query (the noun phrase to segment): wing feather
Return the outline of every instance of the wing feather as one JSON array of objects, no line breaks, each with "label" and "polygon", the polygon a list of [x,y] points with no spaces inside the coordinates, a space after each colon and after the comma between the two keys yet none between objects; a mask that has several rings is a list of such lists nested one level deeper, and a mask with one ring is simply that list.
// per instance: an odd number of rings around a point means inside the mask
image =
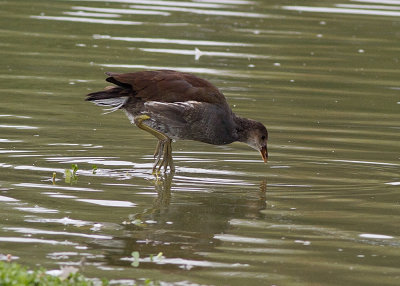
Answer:
[{"label": "wing feather", "polygon": [[218,104],[226,104],[226,100],[223,94],[211,83],[192,74],[168,70],[160,70],[156,71],[144,71],[132,73],[126,73],[122,74],[114,73],[106,73],[110,76],[106,80],[126,89],[131,89],[135,95],[136,98],[140,98],[144,101],[173,102],[194,101]]},{"label": "wing feather", "polygon": [[235,128],[235,123],[231,120],[225,119],[230,117],[226,115],[226,110],[218,105],[203,102],[191,101],[167,103],[163,102],[150,101],[145,103],[144,113],[151,117],[146,124],[155,129],[167,135],[173,139],[190,139],[212,144],[226,144],[232,142],[232,132]]}]

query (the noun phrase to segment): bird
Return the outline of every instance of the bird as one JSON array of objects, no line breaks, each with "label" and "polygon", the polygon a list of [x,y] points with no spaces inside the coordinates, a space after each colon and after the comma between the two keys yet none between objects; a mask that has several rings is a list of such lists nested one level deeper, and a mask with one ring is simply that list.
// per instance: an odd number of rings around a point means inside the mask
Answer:
[{"label": "bird", "polygon": [[86,100],[105,108],[106,114],[120,109],[124,111],[131,122],[141,129],[156,137],[158,141],[154,154],[153,172],[160,172],[163,167],[166,173],[169,166],[171,172],[176,172],[172,156],[172,140],[193,140],[215,145],[223,145],[238,141],[245,143],[261,153],[263,161],[267,164],[268,158],[268,151],[267,147],[268,133],[266,128],[261,122],[236,115],[229,106],[224,95],[218,88],[208,81],[190,73],[168,70],[146,70],[137,72],[123,73],[106,72],[106,81],[113,84],[100,91],[87,94]]}]

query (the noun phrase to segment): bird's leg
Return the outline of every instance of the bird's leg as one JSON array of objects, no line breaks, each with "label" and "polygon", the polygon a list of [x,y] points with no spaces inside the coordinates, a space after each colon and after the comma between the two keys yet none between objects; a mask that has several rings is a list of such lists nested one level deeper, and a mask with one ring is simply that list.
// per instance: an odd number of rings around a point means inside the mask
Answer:
[{"label": "bird's leg", "polygon": [[[173,162],[172,153],[172,141],[173,140],[169,139],[168,144],[168,162],[171,172],[175,172],[175,167]],[[166,165],[165,169],[167,167]]]},{"label": "bird's leg", "polygon": [[154,158],[155,159],[160,156],[160,149],[162,149],[161,145],[161,141],[159,139],[153,156]]},{"label": "bird's leg", "polygon": [[155,161],[153,167],[153,171],[155,170],[157,166],[160,161],[161,157],[164,152],[163,151],[165,147],[165,143],[164,140],[159,140],[157,144],[157,146],[154,154],[156,155],[154,157]]},{"label": "bird's leg", "polygon": [[[168,165],[173,173],[175,170],[173,163],[172,154],[172,149],[171,144],[172,140],[166,135],[144,124],[143,125],[143,121],[150,119],[150,116],[146,115],[139,115],[134,118],[134,123],[135,121],[136,126],[145,131],[146,131],[154,136],[159,140],[156,147],[154,155],[155,161],[153,168],[153,172],[159,171],[163,165],[166,172]],[[162,155],[162,160],[161,158]]]},{"label": "bird's leg", "polygon": [[159,166],[159,168],[160,170],[163,165],[165,171],[166,171],[169,165],[171,172],[174,172],[175,170],[172,157],[172,141],[169,137],[165,143],[166,145],[163,150],[163,158]]}]

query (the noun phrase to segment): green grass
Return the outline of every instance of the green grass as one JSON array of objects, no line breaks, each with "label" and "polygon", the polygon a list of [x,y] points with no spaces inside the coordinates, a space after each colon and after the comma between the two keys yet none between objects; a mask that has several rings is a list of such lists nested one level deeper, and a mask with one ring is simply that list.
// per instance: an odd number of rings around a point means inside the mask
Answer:
[{"label": "green grass", "polygon": [[[0,286],[21,286],[25,285],[32,286],[68,286],[72,285],[81,286],[90,286],[95,285],[95,283],[82,275],[78,273],[71,273],[64,279],[59,277],[46,274],[46,270],[42,268],[37,270],[30,270],[26,267],[14,262],[0,262]],[[96,283],[96,285],[108,285],[108,282],[104,281],[102,282]]]}]

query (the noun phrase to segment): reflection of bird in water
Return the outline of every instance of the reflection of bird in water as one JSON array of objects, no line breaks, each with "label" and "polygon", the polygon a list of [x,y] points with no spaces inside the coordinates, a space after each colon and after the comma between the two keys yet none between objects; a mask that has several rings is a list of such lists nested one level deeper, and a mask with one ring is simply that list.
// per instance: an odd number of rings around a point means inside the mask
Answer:
[{"label": "reflection of bird in water", "polygon": [[171,199],[171,190],[172,182],[174,175],[173,173],[164,173],[166,174],[161,174],[155,178],[154,183],[154,188],[157,193],[157,197],[154,199],[152,207],[148,209],[144,212],[136,214],[130,216],[129,221],[133,221],[137,220],[142,222],[149,218],[153,220],[155,216],[159,216],[163,209],[168,209]]},{"label": "reflection of bird in water", "polygon": [[267,178],[265,178],[260,182],[260,186],[259,188],[260,190],[259,197],[262,207],[259,209],[262,210],[266,208],[266,203],[267,195],[266,197],[267,189]]},{"label": "reflection of bird in water", "polygon": [[183,139],[198,141],[216,145],[228,144],[237,141],[244,142],[261,153],[264,163],[268,158],[267,147],[268,131],[262,123],[235,115],[227,103],[223,94],[211,83],[194,75],[170,70],[159,70],[157,71],[145,71],[121,74],[115,73],[106,73],[109,77],[105,80],[117,85],[101,91],[89,94],[86,100],[91,101],[98,105],[110,107],[110,112],[120,109],[124,110],[133,123],[140,128],[150,133],[159,140],[154,155],[155,161],[153,170],[160,170],[163,166],[165,171],[169,168],[174,171],[171,146],[172,140]]},{"label": "reflection of bird in water", "polygon": [[[114,236],[113,242],[116,246],[113,250],[110,246],[107,258],[117,264],[121,264],[120,257],[129,257],[132,251],[138,251],[143,258],[151,254],[156,255],[161,252],[168,258],[180,258],[184,264],[186,260],[197,261],[202,261],[207,258],[198,253],[214,252],[216,247],[220,246],[222,242],[215,235],[234,233],[234,221],[260,219],[264,216],[260,211],[265,209],[266,205],[265,197],[267,184],[265,179],[261,181],[259,186],[253,186],[246,190],[231,192],[224,185],[210,192],[199,192],[171,191],[173,173],[158,176],[154,186],[158,196],[153,200],[153,204],[144,210],[130,215],[129,222],[123,225],[124,230],[122,236]],[[180,175],[176,182],[178,186],[172,186],[178,189],[184,180],[191,180]],[[140,266],[146,268],[163,267],[173,267],[145,263]]]}]

